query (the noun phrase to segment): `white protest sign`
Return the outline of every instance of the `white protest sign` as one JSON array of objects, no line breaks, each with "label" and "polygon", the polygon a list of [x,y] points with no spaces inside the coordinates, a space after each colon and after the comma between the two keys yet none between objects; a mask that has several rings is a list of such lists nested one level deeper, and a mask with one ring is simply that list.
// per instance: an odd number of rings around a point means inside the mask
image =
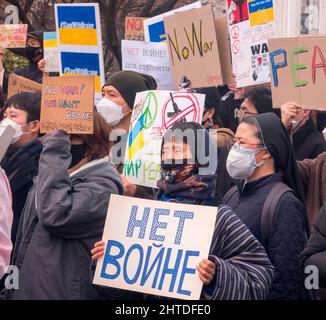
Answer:
[{"label": "white protest sign", "polygon": [[15,130],[12,126],[8,126],[2,133],[0,136],[0,161],[1,161],[6,153],[6,152],[12,141],[16,131]]},{"label": "white protest sign", "polygon": [[158,90],[173,90],[173,82],[169,59],[168,47],[166,43],[148,43],[140,41],[126,40],[122,40],[122,70],[128,70],[150,75],[154,77],[158,85]]},{"label": "white protest sign", "polygon": [[237,83],[237,87],[245,87],[270,82],[270,70],[269,66],[268,39],[275,36],[274,5],[273,0],[245,0],[239,3],[232,0],[228,0],[227,4],[230,38],[233,72],[236,76]]},{"label": "white protest sign", "polygon": [[57,36],[56,32],[44,32],[43,37],[44,50],[45,68],[45,72],[59,72],[60,70],[59,54],[58,49],[57,40]]},{"label": "white protest sign", "polygon": [[213,235],[217,211],[217,207],[209,207],[140,199],[116,195],[111,195],[103,236],[106,246],[104,256],[98,260],[93,284],[157,295],[182,299],[199,299],[201,294],[202,286],[196,267],[203,259],[207,259]]},{"label": "white protest sign", "polygon": [[[144,91],[136,95],[128,138],[124,162],[124,169],[123,174],[136,184],[154,188],[156,188],[156,182],[160,179],[161,147],[162,139],[167,130],[171,128],[175,123],[183,119],[188,122],[194,122],[201,123],[204,107],[205,95],[183,92],[157,91]],[[173,101],[171,98],[172,93]]]},{"label": "white protest sign", "polygon": [[151,18],[144,20],[144,37],[146,42],[161,42],[166,40],[164,22],[164,17],[166,17],[174,14],[175,13],[184,11],[192,9],[201,8],[201,1],[197,1],[197,2],[178,8],[170,11]]}]

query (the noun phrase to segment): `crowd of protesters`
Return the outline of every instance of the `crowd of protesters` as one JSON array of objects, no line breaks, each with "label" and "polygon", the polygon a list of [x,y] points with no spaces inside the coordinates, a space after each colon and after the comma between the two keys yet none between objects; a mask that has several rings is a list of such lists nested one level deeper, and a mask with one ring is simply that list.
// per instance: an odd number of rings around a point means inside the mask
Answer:
[{"label": "crowd of protesters", "polygon": [[[238,89],[235,80],[227,86],[204,88],[194,88],[182,86],[182,90],[206,94],[202,124],[178,122],[165,133],[161,149],[161,176],[156,189],[135,185],[123,174],[124,142],[130,127],[131,117],[137,92],[159,89],[154,77],[130,71],[119,71],[108,77],[103,88],[103,99],[95,106],[93,135],[68,134],[61,129],[41,137],[40,132],[41,93],[20,93],[7,99],[7,73],[0,91],[0,136],[9,125],[15,129],[15,134],[0,164],[0,271],[1,299],[157,299],[161,298],[138,293],[93,285],[94,266],[105,251],[105,243],[101,240],[111,193],[161,201],[216,207],[217,217],[209,257],[201,261],[197,267],[198,275],[203,283],[201,299],[258,299],[291,300],[325,298],[326,276],[326,144],[322,131],[326,127],[325,113],[306,110],[291,100],[279,108],[274,108],[270,88],[263,86]],[[41,84],[44,69],[42,32],[28,33],[25,50],[15,51],[30,60],[28,66],[14,73]],[[312,265],[318,268],[318,286],[310,290],[305,285],[305,268]],[[19,289],[6,287],[6,278],[9,264],[19,269]],[[195,139],[190,141],[182,134],[192,132]]]}]

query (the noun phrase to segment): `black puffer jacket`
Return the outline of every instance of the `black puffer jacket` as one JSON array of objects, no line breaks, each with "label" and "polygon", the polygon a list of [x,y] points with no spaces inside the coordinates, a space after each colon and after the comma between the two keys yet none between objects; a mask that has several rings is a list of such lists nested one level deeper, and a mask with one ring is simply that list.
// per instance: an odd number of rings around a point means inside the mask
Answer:
[{"label": "black puffer jacket", "polygon": [[319,273],[319,284],[321,288],[326,288],[326,202],[325,202],[317,217],[315,222],[313,226],[312,232],[310,238],[306,247],[302,254],[302,258],[305,266],[313,265],[318,267]]}]

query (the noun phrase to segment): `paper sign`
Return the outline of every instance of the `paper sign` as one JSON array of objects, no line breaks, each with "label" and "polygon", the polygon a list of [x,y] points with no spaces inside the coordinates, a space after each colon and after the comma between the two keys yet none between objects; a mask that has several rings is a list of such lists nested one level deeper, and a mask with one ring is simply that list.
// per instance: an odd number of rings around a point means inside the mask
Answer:
[{"label": "paper sign", "polygon": [[56,30],[58,37],[58,45],[60,69],[60,75],[90,75],[94,76],[95,98],[95,102],[99,101],[102,97],[101,91],[104,84],[104,69],[102,43],[101,26],[100,15],[98,3],[92,4],[85,4],[80,3],[76,4],[55,4]]},{"label": "paper sign", "polygon": [[8,93],[7,97],[8,99],[14,95],[24,92],[32,92],[41,91],[42,87],[41,84],[38,83],[20,76],[14,74],[10,74],[9,76],[8,85]]},{"label": "paper sign", "polygon": [[308,37],[288,38],[281,38],[269,39],[270,58],[272,85],[273,106],[277,108],[287,102],[296,102],[304,108],[308,109],[326,111],[326,104],[324,96],[324,92],[326,87],[326,36],[320,36],[314,37],[306,36]]},{"label": "paper sign", "polygon": [[159,42],[166,41],[165,29],[164,24],[164,17],[166,17],[174,14],[178,12],[186,11],[192,9],[201,7],[201,1],[197,1],[197,2],[178,8],[160,15],[144,20],[144,31],[145,41],[148,42]]},{"label": "paper sign", "polygon": [[[170,61],[172,70],[175,89],[177,89],[181,80],[184,76],[190,80],[192,87],[208,87],[221,85],[226,83],[227,79],[223,79],[222,69],[220,61],[218,43],[213,12],[211,6],[206,6],[199,9],[190,10],[164,18],[164,22],[167,38],[167,42],[169,47]],[[221,38],[224,35],[218,34]],[[225,48],[229,48],[226,44]],[[226,32],[224,36],[227,37]]]},{"label": "paper sign", "polygon": [[133,17],[126,17],[125,20],[125,40],[129,40],[144,41],[144,28],[143,21],[147,18]]},{"label": "paper sign", "polygon": [[253,26],[264,24],[274,21],[274,17],[273,0],[248,0],[249,17],[250,21],[250,25]]},{"label": "paper sign", "polygon": [[93,134],[93,116],[94,86],[94,81],[93,77],[87,76],[80,76],[70,77],[64,76],[62,77],[44,77],[42,85],[41,123],[41,133],[48,133],[58,129],[61,129],[71,134]]},{"label": "paper sign", "polygon": [[18,48],[23,47],[24,49],[26,45],[27,31],[27,24],[2,24],[4,25],[0,25],[0,47],[5,48]]},{"label": "paper sign", "polygon": [[15,129],[11,126],[9,125],[3,132],[0,137],[0,162],[1,162],[6,153],[6,152],[12,141],[15,135]]},{"label": "paper sign", "polygon": [[102,240],[106,242],[105,255],[98,260],[93,283],[99,285],[180,299],[188,299],[199,300],[202,286],[196,267],[203,259],[207,259],[213,235],[217,211],[217,207],[209,207],[140,199],[115,195],[111,195],[107,217]]},{"label": "paper sign", "polygon": [[153,76],[157,82],[159,90],[173,90],[173,85],[172,74],[170,66],[168,48],[166,43],[148,43],[141,41],[122,40],[122,70],[129,70]]},{"label": "paper sign", "polygon": [[275,37],[275,29],[273,1],[267,0],[258,0],[250,1],[244,0],[239,5],[237,1],[228,0],[228,14],[231,52],[232,58],[233,73],[236,75],[237,87],[246,87],[270,82],[270,74],[268,50],[268,38]]},{"label": "paper sign", "polygon": [[[162,139],[167,130],[171,128],[175,123],[183,119],[188,122],[194,122],[201,123],[204,107],[205,95],[179,92],[173,92],[173,101],[171,100],[170,91],[144,91],[146,92],[137,93],[133,110],[126,150],[123,174],[136,184],[156,188],[156,182],[160,179],[161,147]],[[175,110],[174,101],[179,110]]]},{"label": "paper sign", "polygon": [[60,71],[59,60],[59,54],[57,44],[57,36],[56,32],[44,32],[43,37],[44,41],[44,50],[45,68],[45,72],[58,72]]}]

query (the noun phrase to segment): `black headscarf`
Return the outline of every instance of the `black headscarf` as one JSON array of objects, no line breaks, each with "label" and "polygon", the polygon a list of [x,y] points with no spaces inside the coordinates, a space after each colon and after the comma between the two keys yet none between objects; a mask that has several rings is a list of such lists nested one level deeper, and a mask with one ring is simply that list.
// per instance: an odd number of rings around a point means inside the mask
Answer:
[{"label": "black headscarf", "polygon": [[296,159],[287,131],[280,119],[273,113],[264,113],[243,119],[245,123],[247,118],[250,122],[250,118],[255,118],[258,122],[260,129],[263,142],[274,161],[275,162],[276,172],[282,171],[284,175],[283,181],[294,191],[298,199],[299,199],[304,203],[305,199],[300,180]]}]

